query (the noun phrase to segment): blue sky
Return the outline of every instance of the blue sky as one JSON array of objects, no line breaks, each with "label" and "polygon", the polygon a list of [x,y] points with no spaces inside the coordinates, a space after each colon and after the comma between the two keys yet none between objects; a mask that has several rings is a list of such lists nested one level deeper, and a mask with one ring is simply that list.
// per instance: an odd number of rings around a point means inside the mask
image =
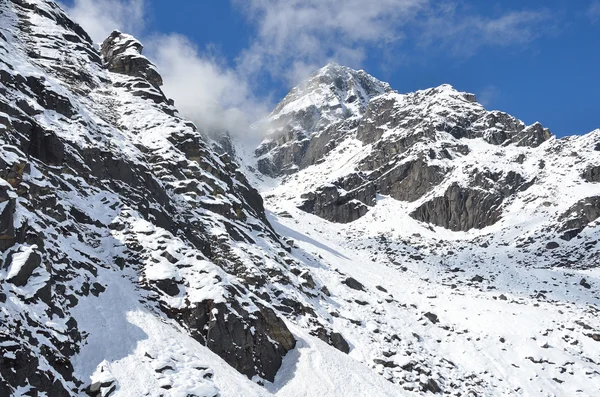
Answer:
[{"label": "blue sky", "polygon": [[172,96],[182,111],[199,122],[213,113],[196,110],[216,101],[224,108],[238,108],[251,119],[259,117],[284,96],[291,86],[330,60],[363,70],[385,81],[401,93],[448,83],[462,91],[474,92],[487,108],[505,111],[529,123],[539,121],[558,136],[585,133],[600,127],[600,0],[456,1],[435,2],[427,0],[380,0],[371,4],[362,0],[218,0],[168,2],[160,0],[70,0],[63,2],[76,20],[89,30],[97,42],[114,27],[132,33],[147,46],[147,55],[157,63],[165,79],[165,91]]}]

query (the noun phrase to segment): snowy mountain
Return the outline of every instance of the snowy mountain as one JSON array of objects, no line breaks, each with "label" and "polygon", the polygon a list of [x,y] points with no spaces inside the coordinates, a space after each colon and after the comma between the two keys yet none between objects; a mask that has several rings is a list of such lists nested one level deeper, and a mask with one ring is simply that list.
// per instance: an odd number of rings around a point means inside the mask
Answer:
[{"label": "snowy mountain", "polygon": [[258,127],[268,134],[252,159],[234,155],[247,151],[226,138],[217,144],[206,137],[212,134],[182,117],[161,89],[161,73],[143,54],[143,45],[133,37],[115,30],[97,50],[86,33],[50,0],[9,0],[0,2],[0,378],[0,396],[270,396],[538,395],[593,396],[600,388],[600,346],[598,246],[600,205],[600,130],[582,137],[556,139],[538,124],[527,126],[507,114],[483,110],[472,94],[460,93],[448,86],[402,95],[365,73],[331,63],[295,88]]},{"label": "snowy mountain", "polygon": [[[262,191],[268,209],[277,215],[280,233],[300,233],[299,246],[327,258],[331,267],[351,273],[358,280],[373,280],[372,287],[391,292],[405,311],[396,315],[405,322],[411,314],[415,319],[402,327],[391,321],[393,310],[382,301],[386,319],[363,313],[355,319],[376,321],[368,341],[348,338],[357,347],[350,353],[405,389],[416,390],[411,383],[418,374],[433,377],[445,394],[502,395],[596,395],[599,385],[598,279],[600,222],[600,129],[585,135],[557,139],[539,123],[528,126],[508,114],[484,109],[472,94],[459,92],[447,85],[407,94],[396,93],[370,76],[330,64],[313,75],[308,82],[296,87],[259,127],[267,130],[267,139],[256,149],[253,167],[262,172]],[[350,96],[338,87],[353,87],[354,92],[372,92],[369,87],[385,87],[380,94],[374,92],[367,104],[347,113],[344,101],[334,99]],[[400,346],[388,344],[400,329],[412,330],[399,336]],[[279,123],[283,117],[294,134],[289,134]],[[312,115],[310,127],[304,129],[306,114]],[[415,372],[414,356],[424,359]]]}]

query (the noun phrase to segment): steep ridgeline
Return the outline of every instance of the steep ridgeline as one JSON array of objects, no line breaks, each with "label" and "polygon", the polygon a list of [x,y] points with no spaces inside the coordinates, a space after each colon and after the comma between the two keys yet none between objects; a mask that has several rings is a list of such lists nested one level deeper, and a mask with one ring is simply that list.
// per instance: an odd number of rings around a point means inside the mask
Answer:
[{"label": "steep ridgeline", "polygon": [[[160,89],[162,79],[155,66],[142,55],[142,45],[134,37],[114,31],[97,51],[86,33],[66,16],[55,2],[42,0],[0,1],[0,352],[0,395],[72,396],[118,393],[129,396],[161,391],[181,395],[213,396],[227,390],[258,396],[267,392],[238,373],[261,383],[273,380],[285,354],[296,346],[296,339],[286,324],[285,315],[325,341],[347,351],[346,341],[332,330],[328,320],[311,308],[320,286],[290,253],[291,245],[275,233],[265,215],[262,198],[227,155],[216,156],[193,124],[182,118]],[[215,366],[224,367],[206,347],[239,372],[222,368],[214,379]]]},{"label": "steep ridgeline", "polygon": [[[584,136],[556,139],[539,122],[529,126],[505,113],[485,110],[471,94],[459,92],[447,85],[403,95],[390,91],[388,86],[361,72],[336,65],[328,65],[311,76],[309,81],[293,89],[262,125],[267,127],[268,137],[256,151],[258,170],[269,177],[282,177],[282,184],[299,189],[298,206],[303,210],[333,222],[346,223],[359,219],[377,205],[378,197],[387,196],[405,204],[408,214],[414,220],[453,231],[468,231],[505,223],[508,213],[535,206],[548,217],[548,223],[540,227],[565,241],[570,241],[600,216],[600,209],[597,205],[599,188],[600,130]],[[360,105],[351,106],[357,92],[362,93]],[[281,119],[286,120],[287,128],[281,128]]]}]

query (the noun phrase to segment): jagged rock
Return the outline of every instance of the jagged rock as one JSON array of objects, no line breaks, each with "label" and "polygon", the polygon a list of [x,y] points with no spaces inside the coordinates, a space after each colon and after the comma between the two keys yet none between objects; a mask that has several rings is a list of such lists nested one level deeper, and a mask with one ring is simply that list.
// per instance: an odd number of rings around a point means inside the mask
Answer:
[{"label": "jagged rock", "polygon": [[474,276],[471,280],[473,282],[475,282],[480,283],[484,281],[484,278],[482,276],[478,275]]},{"label": "jagged rock", "polygon": [[343,337],[341,334],[336,332],[332,332],[330,336],[331,344],[332,346],[341,351],[345,353],[349,353],[350,351],[350,347],[348,343]]},{"label": "jagged rock", "polygon": [[558,228],[558,232],[563,234],[559,238],[568,241],[577,236],[587,225],[600,217],[600,197],[594,196],[581,200],[572,206],[563,214],[558,219],[559,224]]},{"label": "jagged rock", "polygon": [[279,319],[272,309],[259,305],[259,310],[250,314],[235,301],[230,303],[234,311],[229,310],[226,304],[206,301],[191,308],[172,313],[185,323],[189,328],[193,337],[199,340],[240,372],[246,375],[250,378],[257,375],[272,382],[281,364],[283,356],[295,346],[295,340],[283,321]]},{"label": "jagged rock", "polygon": [[579,285],[583,286],[584,288],[589,289],[591,288],[591,286],[587,281],[585,278],[582,278],[579,283]]},{"label": "jagged rock", "polygon": [[439,321],[438,316],[433,313],[429,312],[425,313],[424,316],[434,324],[438,323]]},{"label": "jagged rock", "polygon": [[438,384],[435,380],[431,379],[428,379],[426,383],[421,383],[422,390],[425,391],[429,391],[433,393],[438,393],[442,392],[442,391]]},{"label": "jagged rock", "polygon": [[157,88],[163,84],[162,78],[152,63],[146,58],[141,56],[143,47],[141,43],[131,36],[115,30],[108,37],[101,45],[101,53],[107,69],[114,73],[118,73],[136,77],[141,77]]},{"label": "jagged rock", "polygon": [[14,218],[14,214],[16,206],[16,200],[13,198],[9,198],[8,189],[7,187],[0,186],[0,250],[4,251],[13,245],[15,240]]},{"label": "jagged rock", "polygon": [[0,391],[7,396],[13,395],[18,387],[23,387],[30,385],[35,393],[42,391],[50,395],[60,397],[71,397],[72,395],[64,386],[62,382],[49,370],[40,368],[40,359],[26,346],[17,346],[16,350],[11,350],[11,358],[3,353],[0,363],[0,374],[3,380],[0,384]]},{"label": "jagged rock", "polygon": [[36,246],[33,246],[19,252],[9,254],[9,257],[7,263],[10,267],[7,277],[7,281],[12,283],[17,286],[22,286],[26,285],[28,280],[34,272],[41,264],[42,259],[39,253],[35,251]]},{"label": "jagged rock", "polygon": [[414,219],[446,228],[455,231],[465,231],[475,228],[480,229],[493,224],[499,220],[500,214],[498,207],[502,200],[500,195],[462,187],[454,182],[446,191],[443,197],[437,197],[425,203],[410,214]]},{"label": "jagged rock", "polygon": [[585,181],[590,182],[597,183],[595,182],[600,182],[600,166],[588,166],[590,167],[586,168],[582,175],[582,177]]},{"label": "jagged rock", "polygon": [[399,365],[392,361],[390,361],[382,359],[377,359],[377,358],[372,361],[376,364],[382,365],[383,366],[387,368],[395,368],[399,367]]},{"label": "jagged rock", "polygon": [[435,186],[443,181],[444,172],[439,166],[431,166],[421,159],[415,161],[402,164],[402,165],[384,173],[376,181],[378,188],[380,194],[389,195],[395,199],[403,201],[415,201],[430,191]]},{"label": "jagged rock", "polygon": [[351,222],[365,215],[368,211],[368,207],[361,199],[372,202],[375,196],[374,191],[370,196],[368,192],[361,191],[345,193],[341,193],[337,187],[330,185],[322,188],[314,193],[310,192],[302,196],[304,202],[298,208],[304,211],[318,216],[324,219],[340,223],[346,223]]}]

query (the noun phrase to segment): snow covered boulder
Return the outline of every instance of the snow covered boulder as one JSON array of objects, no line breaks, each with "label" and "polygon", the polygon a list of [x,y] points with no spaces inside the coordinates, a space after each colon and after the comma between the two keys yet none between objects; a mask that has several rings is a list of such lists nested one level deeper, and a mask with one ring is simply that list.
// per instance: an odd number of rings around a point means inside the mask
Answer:
[{"label": "snow covered boulder", "polygon": [[154,66],[146,57],[142,56],[143,45],[131,35],[125,34],[115,30],[109,36],[101,45],[101,53],[105,63],[105,67],[110,71],[114,73],[124,74],[130,76],[143,78],[156,88],[163,84],[162,78]]},{"label": "snow covered boulder", "polygon": [[9,256],[7,263],[9,265],[9,269],[6,280],[17,286],[24,286],[37,268],[41,266],[41,256],[36,250],[38,246],[35,245],[27,247]]}]

